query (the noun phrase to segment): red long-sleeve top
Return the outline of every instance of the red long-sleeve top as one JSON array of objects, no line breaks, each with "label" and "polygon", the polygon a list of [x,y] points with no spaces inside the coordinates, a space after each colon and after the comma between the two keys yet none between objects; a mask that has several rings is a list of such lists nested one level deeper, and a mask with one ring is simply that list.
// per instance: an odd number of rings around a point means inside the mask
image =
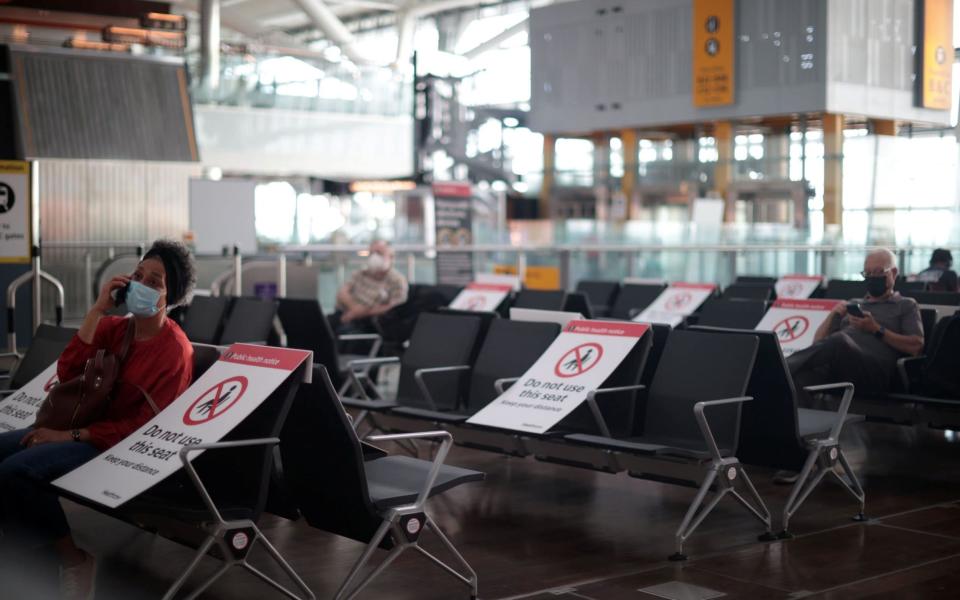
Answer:
[{"label": "red long-sleeve top", "polygon": [[[193,348],[179,326],[170,319],[165,319],[163,329],[150,339],[132,342],[127,355],[121,366],[118,381],[114,386],[113,396],[102,419],[88,426],[92,444],[100,450],[109,448],[140,427],[154,416],[154,410],[135,386],[120,382],[128,382],[138,385],[148,392],[159,410],[165,408],[189,386],[192,378]],[[99,349],[105,349],[108,353],[120,355],[129,320],[124,317],[104,317],[99,322],[92,344],[88,344],[75,335],[59,358],[57,372],[60,381],[66,381],[82,374],[86,361],[94,356]]]}]

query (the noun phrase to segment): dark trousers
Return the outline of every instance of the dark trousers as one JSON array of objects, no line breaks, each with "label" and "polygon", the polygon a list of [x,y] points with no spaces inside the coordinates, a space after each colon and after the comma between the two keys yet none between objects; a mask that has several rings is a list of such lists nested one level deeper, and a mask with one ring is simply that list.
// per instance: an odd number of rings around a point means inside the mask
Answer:
[{"label": "dark trousers", "polygon": [[20,441],[29,429],[0,433],[0,521],[5,537],[12,535],[23,535],[39,544],[52,542],[69,534],[70,530],[57,494],[47,488],[46,484],[85,463],[99,454],[99,450],[89,443],[66,442],[41,444],[29,447],[20,446]]},{"label": "dark trousers", "polygon": [[858,394],[881,394],[889,391],[892,373],[895,365],[890,365],[888,360],[872,356],[864,352],[847,333],[841,331],[830,335],[806,349],[792,355],[786,359],[798,391],[803,396],[802,388],[808,386],[841,382],[852,382]]}]

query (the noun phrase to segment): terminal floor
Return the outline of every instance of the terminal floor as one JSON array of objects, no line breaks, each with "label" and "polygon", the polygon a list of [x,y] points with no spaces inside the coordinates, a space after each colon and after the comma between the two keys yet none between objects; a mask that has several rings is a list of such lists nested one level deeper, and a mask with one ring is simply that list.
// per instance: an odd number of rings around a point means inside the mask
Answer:
[{"label": "terminal floor", "polygon": [[[852,523],[855,504],[835,483],[825,483],[812,495],[791,524],[796,539],[769,543],[755,541],[762,529],[731,500],[724,500],[686,545],[691,560],[678,564],[664,560],[672,550],[673,534],[695,492],[690,489],[522,459],[459,448],[452,452],[448,462],[487,471],[487,483],[461,487],[434,501],[433,513],[480,575],[480,595],[482,599],[579,600],[653,599],[638,589],[678,580],[726,594],[724,598],[960,598],[960,443],[943,431],[868,424],[844,435],[849,457],[860,473],[867,492],[869,523]],[[80,542],[99,556],[98,600],[159,597],[190,559],[191,551],[80,507],[68,511]],[[358,543],[311,529],[304,524],[265,518],[262,528],[320,598],[331,598],[363,547]],[[469,597],[465,589],[414,553],[404,555],[359,597],[363,599],[444,600]],[[5,562],[0,598],[55,598],[56,568],[41,556],[24,554],[18,564]],[[217,599],[255,599],[278,597],[273,591],[248,574],[235,570],[202,597]],[[772,472],[752,468],[753,478],[772,511],[778,514],[790,489],[772,484]],[[279,577],[278,571],[260,557],[253,562]]]}]

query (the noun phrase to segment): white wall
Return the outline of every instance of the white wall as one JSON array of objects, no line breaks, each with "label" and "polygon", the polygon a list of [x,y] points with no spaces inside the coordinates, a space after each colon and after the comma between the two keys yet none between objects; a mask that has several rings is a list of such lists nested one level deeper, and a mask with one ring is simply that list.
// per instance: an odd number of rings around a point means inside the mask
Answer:
[{"label": "white wall", "polygon": [[413,126],[411,117],[321,113],[240,107],[196,105],[194,111],[201,157],[204,166],[219,167],[224,173],[263,175],[305,175],[341,179],[361,179],[406,177],[413,173]]}]

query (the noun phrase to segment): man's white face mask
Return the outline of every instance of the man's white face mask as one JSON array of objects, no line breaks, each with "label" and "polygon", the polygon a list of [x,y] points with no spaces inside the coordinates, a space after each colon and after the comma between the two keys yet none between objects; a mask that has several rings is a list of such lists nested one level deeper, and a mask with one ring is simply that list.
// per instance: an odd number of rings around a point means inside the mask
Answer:
[{"label": "man's white face mask", "polygon": [[386,271],[389,267],[389,262],[384,256],[375,252],[369,255],[367,268],[372,271],[377,272],[381,272]]}]

